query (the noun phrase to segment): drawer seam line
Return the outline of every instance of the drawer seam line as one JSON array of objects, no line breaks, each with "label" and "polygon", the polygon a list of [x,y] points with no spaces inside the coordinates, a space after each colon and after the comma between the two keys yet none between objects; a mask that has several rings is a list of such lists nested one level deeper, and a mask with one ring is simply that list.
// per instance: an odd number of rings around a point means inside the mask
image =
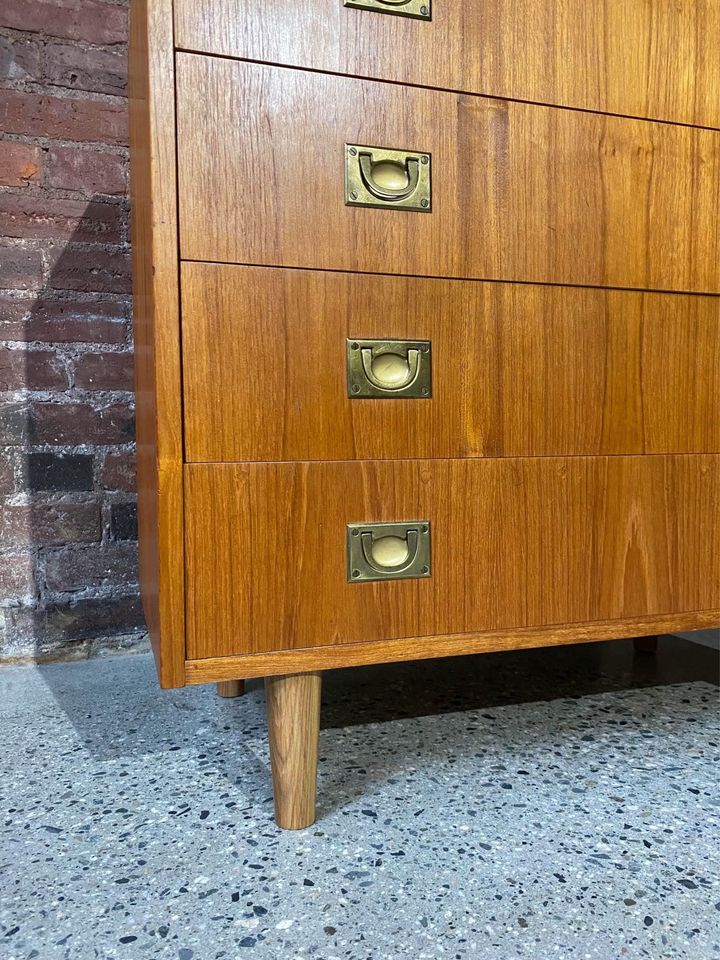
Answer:
[{"label": "drawer seam line", "polygon": [[504,284],[596,290],[604,290],[642,294],[657,294],[679,296],[691,296],[720,298],[720,292],[664,289],[648,287],[632,287],[612,285],[572,283],[553,281],[522,280],[474,277],[386,272],[337,268],[265,263],[255,263],[238,261],[203,259],[181,257],[181,263],[266,269],[289,270],[368,276],[402,278],[422,280],[440,280],[469,283]]}]

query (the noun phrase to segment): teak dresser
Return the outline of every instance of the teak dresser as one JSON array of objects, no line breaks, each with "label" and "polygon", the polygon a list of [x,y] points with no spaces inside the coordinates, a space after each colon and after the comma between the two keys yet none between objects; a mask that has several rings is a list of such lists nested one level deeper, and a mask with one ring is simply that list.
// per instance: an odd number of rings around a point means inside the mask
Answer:
[{"label": "teak dresser", "polygon": [[224,695],[240,692],[243,678],[266,677],[276,817],[282,827],[306,827],[314,818],[321,671],[336,667],[689,630],[720,625],[720,2],[705,0],[132,0],[131,79],[139,481],[142,592],[162,687],[217,681]]}]

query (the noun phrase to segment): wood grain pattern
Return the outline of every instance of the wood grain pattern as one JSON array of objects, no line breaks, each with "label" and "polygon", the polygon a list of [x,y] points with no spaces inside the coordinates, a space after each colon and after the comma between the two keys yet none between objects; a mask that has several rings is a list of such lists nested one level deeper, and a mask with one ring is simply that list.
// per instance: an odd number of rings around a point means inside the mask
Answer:
[{"label": "wood grain pattern", "polygon": [[238,0],[175,0],[177,44],[186,49],[354,75],[671,121],[720,126],[720,5],[714,0],[583,0],[486,0],[470,3],[465,0],[439,0],[433,3],[433,18],[429,23],[343,7],[341,0],[313,0],[313,4],[271,0],[256,4]]},{"label": "wood grain pattern", "polygon": [[265,687],[276,824],[285,829],[303,829],[315,821],[316,784],[321,696],[321,675],[317,672],[266,678]]},{"label": "wood grain pattern", "polygon": [[720,627],[720,609],[705,611],[589,623],[554,625],[516,630],[406,638],[346,644],[330,644],[325,646],[281,651],[276,653],[241,655],[186,661],[187,684],[197,684],[215,681],[220,678],[241,675],[247,678],[266,677],[290,671],[319,671],[346,667],[523,649],[634,637],[647,633],[664,633]]},{"label": "wood grain pattern", "polygon": [[165,688],[184,685],[184,608],[182,431],[176,207],[173,38],[171,0],[134,0],[131,9],[131,35],[129,61],[130,134],[132,161],[132,231],[135,367],[137,406],[137,462],[141,593],[160,681]]},{"label": "wood grain pattern", "polygon": [[[312,73],[181,53],[177,58],[181,256],[190,259],[414,275],[493,279],[718,293],[720,289],[720,133],[716,132]],[[433,209],[431,214],[347,207],[344,203],[344,144],[348,141],[432,152]]]},{"label": "wood grain pattern", "polygon": [[[720,297],[406,278],[205,264],[184,263],[182,277],[186,457],[190,461],[369,459],[616,454],[720,451]],[[428,338],[433,342],[433,400],[349,400],[346,392],[345,338]]]},{"label": "wood grain pattern", "polygon": [[[720,604],[720,456],[688,456],[442,460],[259,464],[190,465],[186,467],[186,543],[189,604],[187,634],[187,660],[336,644],[610,620],[719,608]],[[358,584],[345,582],[345,524],[402,520],[429,519],[433,530],[431,579]]]}]

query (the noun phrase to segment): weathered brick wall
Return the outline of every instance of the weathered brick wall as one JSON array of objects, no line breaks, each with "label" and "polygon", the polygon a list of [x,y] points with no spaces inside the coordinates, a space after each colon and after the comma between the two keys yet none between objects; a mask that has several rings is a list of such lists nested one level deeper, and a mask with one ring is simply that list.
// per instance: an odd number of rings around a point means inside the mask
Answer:
[{"label": "weathered brick wall", "polygon": [[0,512],[0,657],[85,656],[101,649],[142,645],[145,634],[137,590],[129,234],[126,74],[128,4],[122,0],[2,0],[0,7],[0,400]]}]

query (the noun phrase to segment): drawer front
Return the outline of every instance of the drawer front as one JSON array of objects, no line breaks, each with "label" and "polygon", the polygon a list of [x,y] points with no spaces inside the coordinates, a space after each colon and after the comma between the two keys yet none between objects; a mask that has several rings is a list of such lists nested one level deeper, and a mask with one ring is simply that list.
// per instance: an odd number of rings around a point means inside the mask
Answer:
[{"label": "drawer front", "polygon": [[[660,456],[656,457],[554,458],[482,460],[411,460],[391,462],[186,465],[187,658],[191,659],[366,641],[625,618],[720,607],[720,456]],[[430,576],[382,581],[347,582],[346,525],[419,520],[429,525],[432,537]]]},{"label": "drawer front", "polygon": [[[416,275],[511,280],[711,292],[720,291],[720,132],[453,94],[180,53],[177,58],[179,182],[181,255],[188,259]],[[431,154],[431,212],[350,206],[345,203],[346,143],[403,149]]]},{"label": "drawer front", "polygon": [[272,0],[252,4],[243,0],[175,0],[177,45],[186,49],[347,74],[642,117],[713,126],[720,126],[720,7],[715,0],[640,2],[636,0],[487,0],[431,0],[431,19],[414,19],[344,6],[340,0],[313,0],[312,4]]},{"label": "drawer front", "polygon": [[[182,323],[186,458],[191,461],[366,459],[706,452],[720,452],[720,301],[717,297],[361,275],[193,263],[182,265]],[[387,390],[382,398],[350,398],[347,373],[347,340],[429,340],[431,363],[431,399],[409,399]]]}]

